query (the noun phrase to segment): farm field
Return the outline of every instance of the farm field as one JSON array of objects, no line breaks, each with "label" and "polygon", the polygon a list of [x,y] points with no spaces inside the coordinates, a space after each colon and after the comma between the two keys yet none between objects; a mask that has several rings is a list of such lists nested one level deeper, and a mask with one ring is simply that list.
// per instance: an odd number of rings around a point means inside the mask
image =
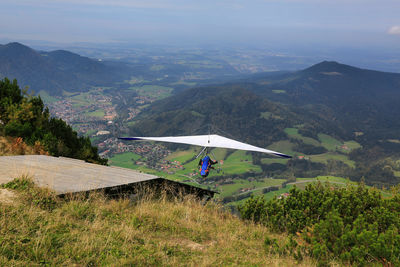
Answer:
[{"label": "farm field", "polygon": [[109,159],[109,164],[115,166],[133,169],[136,169],[135,166],[138,166],[134,163],[142,157],[139,155],[131,152],[127,152],[125,153],[117,154],[113,156],[113,157]]},{"label": "farm field", "polygon": [[298,129],[294,128],[286,128],[285,131],[290,137],[301,140],[305,143],[308,144],[316,146],[320,146],[321,145],[320,142],[314,139],[309,137],[305,137],[298,133]]},{"label": "farm field", "polygon": [[59,99],[48,94],[46,91],[42,90],[39,93],[39,94],[41,98],[44,102],[45,103],[51,103],[59,101],[61,99]]},{"label": "farm field", "polygon": [[102,118],[106,115],[105,114],[104,110],[96,110],[94,111],[93,111],[85,113],[86,116],[92,117],[96,117],[101,119]]},{"label": "farm field", "polygon": [[[279,141],[274,143],[269,146],[268,145],[268,149],[281,152],[282,153],[294,156],[295,152],[293,150],[294,145],[288,140],[282,140],[284,141]],[[278,157],[277,159],[279,159]]]},{"label": "farm field", "polygon": [[173,90],[173,88],[172,87],[168,87],[156,85],[145,85],[141,86],[138,86],[130,87],[130,89],[135,91],[139,96],[145,96],[157,99],[157,100],[165,98],[171,95]]},{"label": "farm field", "polygon": [[351,160],[348,159],[347,155],[345,155],[333,152],[329,152],[324,154],[314,155],[310,156],[310,160],[314,162],[324,163],[326,164],[330,159],[335,160],[341,161],[349,166],[354,168],[355,166],[355,162]]}]

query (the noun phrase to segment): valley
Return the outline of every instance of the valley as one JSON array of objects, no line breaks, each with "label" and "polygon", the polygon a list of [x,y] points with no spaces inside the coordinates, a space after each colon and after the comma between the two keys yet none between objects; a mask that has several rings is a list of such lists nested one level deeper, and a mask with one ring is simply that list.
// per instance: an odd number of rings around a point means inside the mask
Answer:
[{"label": "valley", "polygon": [[[44,66],[48,64],[68,70],[61,79],[57,77],[57,90],[49,91],[47,87],[37,91],[53,116],[61,118],[73,127],[80,136],[89,136],[101,156],[108,159],[110,165],[135,169],[206,188],[220,192],[219,197],[223,203],[235,206],[250,196],[263,194],[268,198],[286,193],[293,186],[301,187],[305,184],[322,179],[316,177],[332,177],[329,182],[338,183],[335,177],[349,181],[364,181],[369,185],[385,187],[398,183],[400,179],[400,151],[396,136],[398,127],[396,101],[400,80],[399,75],[360,69],[334,62],[322,62],[300,71],[252,73],[274,69],[260,66],[261,62],[250,51],[227,54],[220,51],[187,50],[183,51],[162,50],[158,52],[141,50],[126,52],[117,57],[99,52],[86,54],[99,59],[87,58],[67,51],[37,52],[19,44],[10,44],[1,48],[22,51]],[[119,141],[118,136],[153,136],[205,134],[211,124],[219,134],[293,156],[293,159],[283,159],[252,153],[216,149],[212,152],[220,163],[206,180],[200,180],[198,173],[198,161],[192,158],[200,152],[198,148],[150,143]],[[118,75],[104,77],[95,83],[90,81],[104,75],[105,70],[112,72],[119,71]],[[75,64],[92,68],[92,72],[73,70]],[[373,98],[379,98],[382,105],[372,105]],[[67,80],[79,77],[73,85]],[[357,105],[350,104],[358,97]],[[34,82],[32,88],[37,90]]]}]

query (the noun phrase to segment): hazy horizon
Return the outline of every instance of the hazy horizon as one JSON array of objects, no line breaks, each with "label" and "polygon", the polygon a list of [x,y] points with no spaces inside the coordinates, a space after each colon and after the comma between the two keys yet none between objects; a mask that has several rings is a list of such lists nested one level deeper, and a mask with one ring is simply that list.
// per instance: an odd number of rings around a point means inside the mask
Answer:
[{"label": "hazy horizon", "polygon": [[90,56],[82,47],[97,49],[112,49],[121,51],[137,47],[156,51],[169,48],[238,49],[249,49],[275,52],[294,57],[308,57],[307,62],[317,62],[321,60],[333,60],[362,67],[375,68],[380,70],[400,72],[400,15],[400,0],[339,0],[332,2],[320,0],[228,0],[214,1],[176,0],[164,1],[160,0],[138,1],[119,0],[115,1],[95,0],[13,0],[3,0],[0,12],[0,43],[4,43],[17,41],[37,49],[67,49]]},{"label": "hazy horizon", "polygon": [[400,1],[390,0],[381,1],[375,0],[339,0],[332,2],[320,0],[273,0],[233,1],[229,0],[215,1],[205,0],[201,1],[175,0],[168,1],[154,0],[145,1],[63,0],[3,0],[0,16],[1,33],[0,38],[14,40],[36,40],[63,43],[89,42],[94,43],[145,43],[183,45],[250,45],[259,46],[268,45],[272,46],[287,45],[350,47],[361,47],[394,48],[400,44]]}]

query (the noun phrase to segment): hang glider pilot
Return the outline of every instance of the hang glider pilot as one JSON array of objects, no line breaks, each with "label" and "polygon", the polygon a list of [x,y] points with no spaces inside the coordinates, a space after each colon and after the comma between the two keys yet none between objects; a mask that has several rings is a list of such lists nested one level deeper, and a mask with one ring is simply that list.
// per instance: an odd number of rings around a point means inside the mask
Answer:
[{"label": "hang glider pilot", "polygon": [[218,163],[218,161],[213,161],[207,154],[202,160],[201,158],[198,165],[200,166],[199,172],[200,170],[200,175],[204,178],[206,178],[209,174],[210,169],[214,169],[215,168],[211,166]]}]

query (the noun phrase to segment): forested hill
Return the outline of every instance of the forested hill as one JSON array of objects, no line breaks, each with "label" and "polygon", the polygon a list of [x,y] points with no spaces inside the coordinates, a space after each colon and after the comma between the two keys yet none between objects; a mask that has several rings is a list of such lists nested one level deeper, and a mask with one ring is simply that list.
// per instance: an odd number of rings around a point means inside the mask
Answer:
[{"label": "forested hill", "polygon": [[[325,61],[304,70],[290,73],[273,75],[269,74],[256,76],[247,80],[250,83],[255,83],[259,85],[254,91],[261,95],[266,96],[274,100],[294,104],[304,105],[309,104],[323,104],[333,106],[345,107],[349,104],[374,103],[378,106],[381,101],[389,102],[394,99],[391,97],[400,95],[400,74],[396,73],[390,73],[361,69],[335,62],[329,62]],[[278,92],[275,90],[283,90]]]},{"label": "forested hill", "polygon": [[97,148],[92,146],[89,137],[78,137],[77,133],[63,120],[50,116],[48,108],[45,108],[44,104],[40,97],[26,95],[19,87],[16,80],[12,82],[6,78],[0,81],[0,135],[1,139],[14,139],[14,144],[10,146],[17,149],[8,150],[6,146],[0,145],[0,155],[15,154],[24,154],[27,152],[25,148],[33,148],[34,153],[46,153],[55,156],[61,156],[79,159],[94,163],[102,164],[106,164],[107,160],[99,157]]},{"label": "forested hill", "polygon": [[209,125],[227,133],[232,137],[258,145],[265,146],[273,142],[287,137],[283,130],[301,119],[301,117],[292,112],[288,108],[283,105],[273,103],[241,87],[210,86],[212,87],[194,88],[160,101],[148,108],[139,121],[131,130],[131,135],[160,135],[207,134],[209,129]]},{"label": "forested hill", "polygon": [[131,70],[122,64],[115,65],[109,62],[99,61],[78,55],[67,51],[61,50],[50,52],[43,52],[34,50],[19,43],[10,43],[5,45],[0,45],[0,78],[17,79],[21,87],[28,86],[37,93],[42,89],[53,95],[57,95],[61,94],[63,90],[70,91],[74,91],[85,90],[92,86],[103,86],[110,85],[117,81],[121,81],[128,78]]},{"label": "forested hill", "polygon": [[268,74],[263,77],[259,75],[245,82],[253,84],[252,88],[254,92],[271,100],[298,106],[305,106],[317,112],[323,112],[333,120],[338,121],[338,125],[343,125],[348,131],[348,137],[355,132],[364,132],[368,135],[375,135],[381,138],[397,138],[400,127],[400,109],[398,104],[400,100],[400,74],[361,69],[335,62],[329,62],[325,61],[301,71],[272,76]]}]

